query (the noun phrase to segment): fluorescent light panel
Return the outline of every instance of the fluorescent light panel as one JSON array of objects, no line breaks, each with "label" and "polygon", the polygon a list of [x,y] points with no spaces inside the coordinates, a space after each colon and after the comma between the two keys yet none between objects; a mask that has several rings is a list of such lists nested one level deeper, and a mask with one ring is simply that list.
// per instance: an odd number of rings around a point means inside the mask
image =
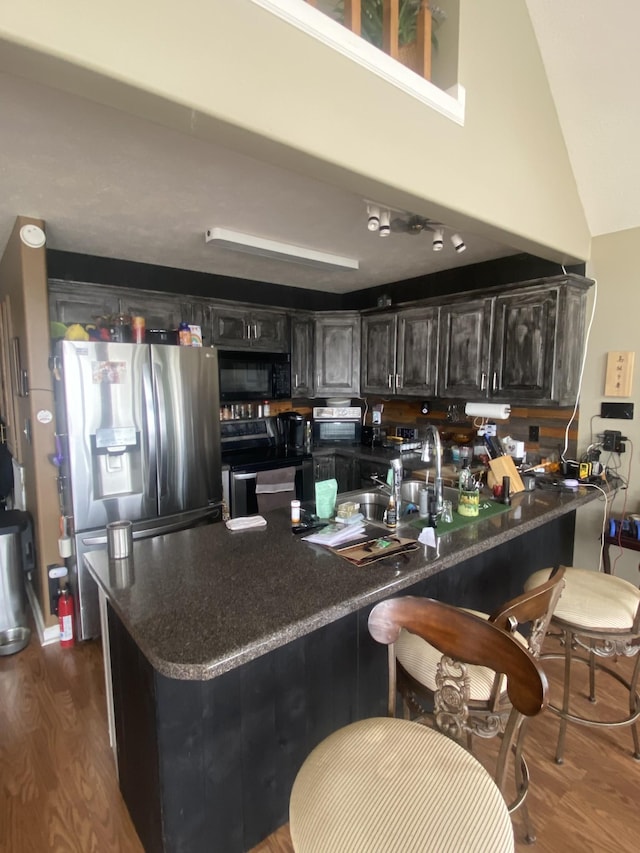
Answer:
[{"label": "fluorescent light panel", "polygon": [[268,258],[303,264],[319,268],[338,270],[351,269],[359,270],[359,261],[355,259],[318,251],[304,247],[280,242],[224,228],[216,227],[207,230],[205,236],[206,242],[214,242],[221,246],[232,250]]}]

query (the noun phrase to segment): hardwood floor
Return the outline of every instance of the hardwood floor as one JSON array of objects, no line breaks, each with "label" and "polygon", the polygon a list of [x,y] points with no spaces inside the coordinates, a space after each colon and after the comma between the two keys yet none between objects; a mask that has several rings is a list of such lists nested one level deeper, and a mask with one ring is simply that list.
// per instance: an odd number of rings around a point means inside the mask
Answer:
[{"label": "hardwood floor", "polygon": [[0,852],[5,853],[105,853],[110,850],[125,853],[144,853],[119,791],[108,737],[101,646],[94,641],[63,650],[56,644],[42,648],[33,634],[29,646],[17,654],[0,658]]},{"label": "hardwood floor", "polygon": [[[72,649],[60,649],[57,645],[41,648],[34,637],[28,648],[14,656],[0,657],[0,853],[111,853],[144,853],[119,792],[107,732],[101,650],[98,642],[84,643]],[[631,757],[631,735],[628,729],[606,730],[569,726],[564,764],[558,767],[553,760],[559,721],[548,711],[530,723],[527,752],[531,775],[530,810],[537,832],[537,842],[532,848],[524,843],[519,815],[513,816],[518,853],[572,853],[576,851],[607,853],[630,853],[638,848],[640,825],[638,794],[640,787],[640,764]],[[288,828],[283,827],[253,849],[252,853],[293,853]],[[603,679],[602,698],[595,707],[603,714],[610,707],[626,706],[621,687]],[[547,663],[554,701],[557,697],[561,664],[555,661]],[[631,660],[620,660],[615,666],[629,672]],[[579,676],[586,681],[586,666]]]}]

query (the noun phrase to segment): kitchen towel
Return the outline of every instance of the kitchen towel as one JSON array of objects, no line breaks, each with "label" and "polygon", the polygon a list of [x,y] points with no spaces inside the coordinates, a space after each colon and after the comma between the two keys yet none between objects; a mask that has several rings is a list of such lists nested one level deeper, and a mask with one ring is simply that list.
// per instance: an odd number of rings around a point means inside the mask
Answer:
[{"label": "kitchen towel", "polygon": [[289,504],[291,499],[295,497],[295,477],[296,469],[291,467],[258,472],[256,476],[256,493],[259,513],[262,513]]}]

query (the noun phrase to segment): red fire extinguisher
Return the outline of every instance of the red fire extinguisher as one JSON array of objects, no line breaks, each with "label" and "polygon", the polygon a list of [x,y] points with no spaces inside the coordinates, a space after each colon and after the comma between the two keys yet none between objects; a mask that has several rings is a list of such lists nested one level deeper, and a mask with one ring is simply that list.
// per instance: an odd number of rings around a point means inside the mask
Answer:
[{"label": "red fire extinguisher", "polygon": [[74,619],[73,614],[74,608],[73,597],[69,589],[65,587],[60,592],[58,600],[58,615],[60,631],[60,645],[63,647],[70,647],[74,646]]}]

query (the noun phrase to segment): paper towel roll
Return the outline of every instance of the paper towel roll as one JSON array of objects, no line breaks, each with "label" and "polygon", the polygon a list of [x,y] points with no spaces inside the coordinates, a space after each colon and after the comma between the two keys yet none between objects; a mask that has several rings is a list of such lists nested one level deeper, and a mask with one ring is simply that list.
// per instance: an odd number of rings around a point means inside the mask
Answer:
[{"label": "paper towel roll", "polygon": [[504,420],[509,418],[511,410],[510,404],[474,403],[466,403],[465,408],[465,414],[471,417],[482,418],[493,420]]}]

